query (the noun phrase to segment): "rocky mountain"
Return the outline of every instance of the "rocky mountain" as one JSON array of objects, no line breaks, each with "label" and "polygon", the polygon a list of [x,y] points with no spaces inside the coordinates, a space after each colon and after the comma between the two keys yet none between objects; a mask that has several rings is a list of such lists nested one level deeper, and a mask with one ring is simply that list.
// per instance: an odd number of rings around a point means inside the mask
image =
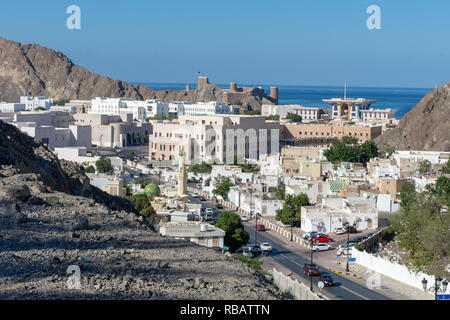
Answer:
[{"label": "rocky mountain", "polygon": [[[191,242],[163,237],[150,228],[143,217],[134,212],[129,201],[111,196],[91,185],[82,168],[76,164],[66,161],[60,161],[35,139],[23,134],[16,127],[0,121],[0,300],[9,299],[232,299],[240,300],[273,299],[282,298],[278,290],[268,279],[235,258],[195,244]],[[71,267],[79,270],[80,289],[69,286]]]},{"label": "rocky mountain", "polygon": [[375,139],[379,148],[383,149],[389,147],[398,150],[421,150],[450,151],[450,81],[444,85],[435,89],[429,93],[409,112],[401,119],[397,127],[391,130],[387,130],[383,135]]},{"label": "rocky mountain", "polygon": [[[161,99],[167,102],[176,101],[222,101],[222,89],[210,84],[200,89],[187,90],[154,90],[142,85],[134,85],[118,80],[114,80],[108,77],[93,73],[80,66],[76,65],[66,56],[60,52],[35,44],[24,44],[0,38],[0,101],[16,102],[21,95],[45,96],[58,99],[62,98],[71,99],[91,99],[98,96],[117,97],[125,97],[139,100],[148,99]],[[243,107],[248,105],[258,110],[265,99],[270,99],[264,92],[258,92],[258,94],[246,97],[236,98]]]}]

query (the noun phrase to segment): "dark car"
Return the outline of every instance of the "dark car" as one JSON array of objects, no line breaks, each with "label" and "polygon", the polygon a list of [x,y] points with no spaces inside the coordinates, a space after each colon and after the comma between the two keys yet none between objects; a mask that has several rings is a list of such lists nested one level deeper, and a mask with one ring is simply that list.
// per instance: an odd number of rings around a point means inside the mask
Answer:
[{"label": "dark car", "polygon": [[323,282],[325,286],[334,286],[335,284],[334,279],[331,277],[332,276],[326,273],[325,273],[320,275],[319,280]]},{"label": "dark car", "polygon": [[261,249],[260,245],[256,244],[251,244],[250,246],[250,250],[254,255],[258,255],[262,253],[262,249]]},{"label": "dark car", "polygon": [[345,228],[345,229],[347,233],[357,233],[357,230],[355,226],[350,226],[352,225],[348,226]]},{"label": "dark car", "polygon": [[216,208],[219,209],[223,209],[224,208],[222,204],[218,203],[217,205],[216,203]]},{"label": "dark car", "polygon": [[199,199],[201,201],[206,201],[206,198],[204,196],[200,196]]},{"label": "dark car", "polygon": [[303,269],[305,275],[312,276],[320,275],[320,272],[318,266],[315,264],[305,263]]}]

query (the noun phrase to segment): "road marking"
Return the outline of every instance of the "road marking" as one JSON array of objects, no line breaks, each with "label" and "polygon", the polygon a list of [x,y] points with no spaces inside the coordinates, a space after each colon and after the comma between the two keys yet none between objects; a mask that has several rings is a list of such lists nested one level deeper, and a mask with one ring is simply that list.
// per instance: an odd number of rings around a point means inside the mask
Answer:
[{"label": "road marking", "polygon": [[342,285],[340,286],[338,286],[360,297],[366,300],[370,300],[370,299],[350,289]]}]

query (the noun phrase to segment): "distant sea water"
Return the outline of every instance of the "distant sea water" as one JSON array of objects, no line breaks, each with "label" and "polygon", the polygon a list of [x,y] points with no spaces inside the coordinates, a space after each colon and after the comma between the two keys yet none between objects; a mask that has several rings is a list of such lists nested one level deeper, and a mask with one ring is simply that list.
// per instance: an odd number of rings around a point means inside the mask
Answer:
[{"label": "distant sea water", "polygon": [[[377,101],[370,107],[381,109],[392,109],[397,110],[395,117],[400,119],[408,112],[428,93],[433,89],[429,88],[399,88],[367,87],[347,87],[347,97],[352,98],[363,98]],[[269,95],[271,86],[277,86],[279,89],[279,104],[297,104],[310,107],[329,107],[329,105],[323,102],[322,99],[344,96],[344,87],[326,86],[307,86],[285,85],[251,85],[246,84],[241,86],[248,87],[262,87]],[[156,90],[162,90],[166,89],[179,90],[185,89],[187,83],[135,83],[145,85]],[[219,88],[228,89],[229,84],[218,84]],[[196,89],[196,84],[190,84],[192,89]]]}]

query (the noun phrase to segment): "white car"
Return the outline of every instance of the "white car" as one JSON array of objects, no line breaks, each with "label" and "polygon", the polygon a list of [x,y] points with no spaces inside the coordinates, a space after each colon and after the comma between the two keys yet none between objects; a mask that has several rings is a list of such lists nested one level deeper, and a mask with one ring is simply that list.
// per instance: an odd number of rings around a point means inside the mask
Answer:
[{"label": "white car", "polygon": [[343,228],[337,228],[334,230],[335,234],[339,235],[341,234],[345,234],[346,232],[347,231]]},{"label": "white car", "polygon": [[197,198],[199,197],[199,194],[194,192],[191,194],[192,197]]},{"label": "white car", "polygon": [[316,251],[324,251],[328,250],[333,249],[333,247],[325,243],[318,243],[313,246],[313,250]]},{"label": "white car", "polygon": [[246,222],[250,220],[249,219],[246,215],[242,215],[240,218],[242,222]]},{"label": "white car", "polygon": [[272,251],[272,247],[270,243],[261,243],[260,246],[262,251],[265,252],[270,252]]},{"label": "white car", "polygon": [[212,208],[206,208],[205,211],[205,213],[214,213],[214,209]]}]

